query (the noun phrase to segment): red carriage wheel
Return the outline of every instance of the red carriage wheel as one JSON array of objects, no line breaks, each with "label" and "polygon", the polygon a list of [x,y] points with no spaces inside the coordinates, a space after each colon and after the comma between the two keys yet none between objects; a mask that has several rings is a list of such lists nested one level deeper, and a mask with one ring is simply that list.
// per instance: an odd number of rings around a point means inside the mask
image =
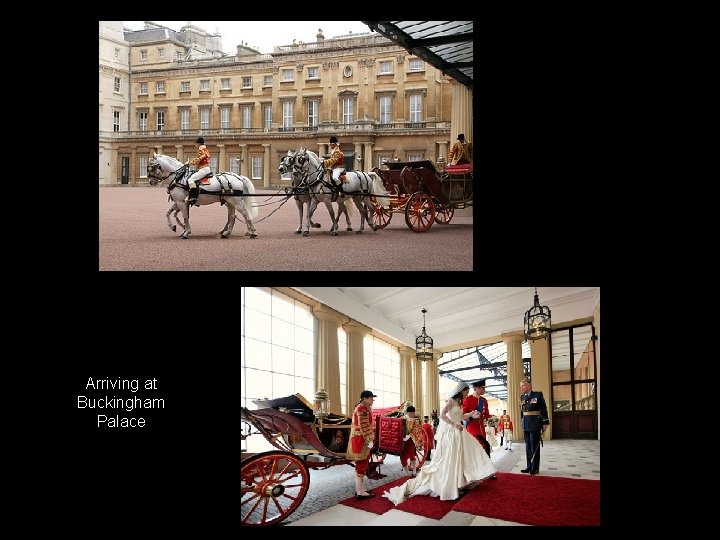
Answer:
[{"label": "red carriage wheel", "polygon": [[422,192],[418,192],[411,196],[406,206],[406,222],[409,228],[415,232],[425,232],[432,226],[436,213],[435,206],[430,196]]},{"label": "red carriage wheel", "polygon": [[430,450],[433,442],[426,431],[422,428],[422,448],[418,448],[415,444],[416,452],[416,459],[418,463],[417,467],[418,469],[422,466],[425,461]]},{"label": "red carriage wheel", "polygon": [[436,208],[435,221],[439,224],[448,225],[454,214],[454,207],[450,207],[440,204],[436,204]]},{"label": "red carriage wheel", "polygon": [[392,216],[392,212],[390,208],[385,208],[379,204],[375,204],[375,212],[374,216],[375,220],[374,223],[381,229],[386,227],[390,223]]},{"label": "red carriage wheel", "polygon": [[308,469],[304,461],[291,452],[277,451],[268,451],[249,458],[241,462],[241,525],[272,525],[280,522],[297,509],[307,493],[310,478]]}]

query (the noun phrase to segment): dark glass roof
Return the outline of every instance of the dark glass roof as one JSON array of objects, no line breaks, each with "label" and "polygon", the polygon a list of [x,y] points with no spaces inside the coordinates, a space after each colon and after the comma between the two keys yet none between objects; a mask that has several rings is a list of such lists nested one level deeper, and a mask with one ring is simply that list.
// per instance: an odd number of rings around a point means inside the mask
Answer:
[{"label": "dark glass roof", "polygon": [[469,88],[473,91],[473,21],[361,21],[372,29],[391,40]]},{"label": "dark glass roof", "polygon": [[[469,384],[480,379],[486,379],[486,393],[502,400],[507,400],[507,345],[501,341],[496,343],[463,349],[444,353],[438,361],[439,376],[449,378],[458,382],[463,381]],[[525,363],[530,357],[530,347],[526,340],[522,345],[522,356]]]}]

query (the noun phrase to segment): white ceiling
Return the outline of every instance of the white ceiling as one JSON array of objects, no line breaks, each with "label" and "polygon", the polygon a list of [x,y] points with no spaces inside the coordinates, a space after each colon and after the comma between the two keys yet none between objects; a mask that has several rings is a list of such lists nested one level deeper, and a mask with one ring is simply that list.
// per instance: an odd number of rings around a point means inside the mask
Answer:
[{"label": "white ceiling", "polygon": [[[435,350],[449,351],[471,342],[499,336],[503,333],[523,330],[524,313],[533,306],[535,287],[294,287],[299,291],[354,319],[379,331],[410,347],[415,348],[415,338],[421,334],[423,325],[422,308],[426,309],[426,332],[433,340]],[[550,308],[553,326],[560,323],[592,316],[599,301],[600,287],[537,287],[540,304]]]}]

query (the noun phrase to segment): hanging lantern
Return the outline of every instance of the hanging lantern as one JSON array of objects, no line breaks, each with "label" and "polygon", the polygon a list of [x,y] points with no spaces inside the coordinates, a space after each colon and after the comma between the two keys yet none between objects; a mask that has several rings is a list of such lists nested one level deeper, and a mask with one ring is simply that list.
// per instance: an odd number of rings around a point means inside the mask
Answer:
[{"label": "hanging lantern", "polygon": [[433,359],[433,339],[427,335],[425,329],[425,314],[427,310],[423,308],[422,310],[423,316],[423,323],[422,334],[416,338],[416,359],[423,361],[428,361]]},{"label": "hanging lantern", "polygon": [[551,314],[550,309],[546,306],[540,306],[539,299],[537,292],[537,287],[535,287],[534,304],[525,314],[524,320],[525,336],[526,340],[531,340],[544,339],[549,335],[551,327]]}]

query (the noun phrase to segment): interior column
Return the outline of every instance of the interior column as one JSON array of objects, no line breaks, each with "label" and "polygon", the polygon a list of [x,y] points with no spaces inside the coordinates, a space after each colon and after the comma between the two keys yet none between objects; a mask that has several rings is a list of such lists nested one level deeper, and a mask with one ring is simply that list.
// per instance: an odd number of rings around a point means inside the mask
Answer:
[{"label": "interior column", "polygon": [[522,348],[522,343],[524,340],[524,335],[513,335],[502,336],[507,348],[507,410],[513,425],[513,441],[524,441],[520,411],[520,383],[524,375],[523,369]]},{"label": "interior column", "polygon": [[351,417],[355,407],[359,401],[361,392],[365,390],[364,375],[364,337],[370,333],[370,328],[355,321],[351,321],[342,325],[346,332],[347,340],[346,363],[346,409],[343,414],[347,416]]},{"label": "interior column", "polygon": [[341,321],[339,314],[323,305],[314,306],[312,312],[318,320],[317,339],[317,356],[315,366],[315,380],[316,390],[323,389],[329,394],[330,404],[329,411],[338,414],[342,414],[341,408],[338,343],[337,334],[337,329]]}]

